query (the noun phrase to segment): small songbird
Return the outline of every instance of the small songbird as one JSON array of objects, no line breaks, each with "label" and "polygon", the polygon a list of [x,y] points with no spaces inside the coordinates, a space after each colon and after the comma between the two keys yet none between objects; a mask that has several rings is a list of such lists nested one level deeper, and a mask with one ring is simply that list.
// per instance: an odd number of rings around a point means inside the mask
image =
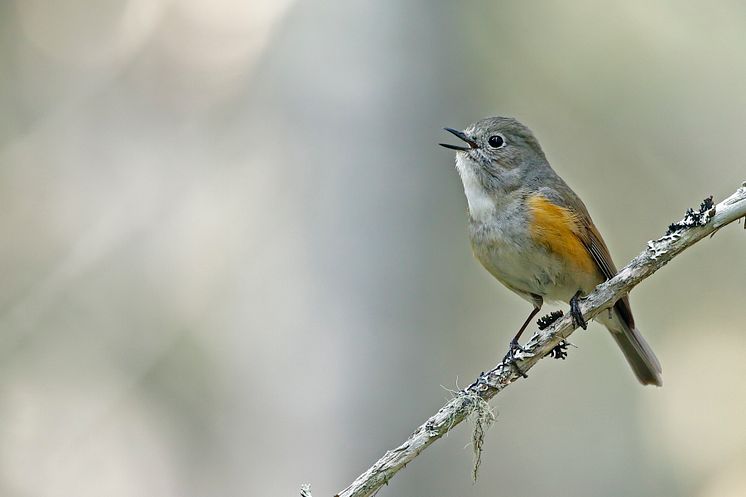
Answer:
[{"label": "small songbird", "polygon": [[[462,131],[444,128],[465,142],[465,146],[445,144],[440,145],[456,151],[456,167],[461,178],[468,204],[470,241],[476,258],[498,281],[533,305],[532,311],[511,342],[511,353],[519,348],[518,339],[546,300],[568,302],[576,324],[585,328],[586,324],[578,307],[578,299],[592,291],[596,285],[618,274],[607,247],[583,203],[575,193],[551,168],[537,140],[528,128],[513,118],[493,117],[480,120]],[[616,302],[611,311],[598,314],[595,319],[609,330],[641,383],[662,386],[661,365],[635,325],[627,296]]]}]

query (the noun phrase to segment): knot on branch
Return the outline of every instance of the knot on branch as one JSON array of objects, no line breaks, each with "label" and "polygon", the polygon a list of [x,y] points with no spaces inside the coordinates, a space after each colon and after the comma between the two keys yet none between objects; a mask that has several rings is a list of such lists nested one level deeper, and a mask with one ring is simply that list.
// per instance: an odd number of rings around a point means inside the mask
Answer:
[{"label": "knot on branch", "polygon": [[558,310],[550,313],[542,317],[537,320],[537,325],[538,329],[543,331],[556,321],[561,317],[563,317],[564,314],[562,310]]},{"label": "knot on branch", "polygon": [[702,201],[698,211],[696,211],[692,208],[687,209],[685,216],[681,221],[670,224],[666,233],[667,236],[684,229],[696,226],[703,226],[715,215],[715,210],[712,196],[709,196]]},{"label": "knot on branch", "polygon": [[555,359],[565,360],[567,356],[567,350],[568,346],[573,344],[563,340],[549,352],[544,356],[550,356]]}]

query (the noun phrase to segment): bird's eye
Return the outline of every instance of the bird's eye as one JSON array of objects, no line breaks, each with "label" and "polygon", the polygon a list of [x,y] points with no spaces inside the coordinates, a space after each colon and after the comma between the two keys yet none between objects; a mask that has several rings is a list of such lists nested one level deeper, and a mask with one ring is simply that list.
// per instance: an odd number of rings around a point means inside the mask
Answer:
[{"label": "bird's eye", "polygon": [[505,145],[505,141],[503,136],[499,134],[497,135],[489,136],[488,143],[492,148],[500,148],[504,146]]}]

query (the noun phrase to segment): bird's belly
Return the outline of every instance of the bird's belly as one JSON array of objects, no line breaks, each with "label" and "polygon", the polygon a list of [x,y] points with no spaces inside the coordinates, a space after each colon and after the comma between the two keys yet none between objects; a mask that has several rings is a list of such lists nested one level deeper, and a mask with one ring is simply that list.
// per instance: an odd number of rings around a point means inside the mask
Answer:
[{"label": "bird's belly", "polygon": [[531,294],[538,295],[548,301],[561,301],[568,302],[579,289],[585,293],[598,284],[586,275],[580,272],[569,262],[560,258],[544,246],[533,241],[530,237],[515,233],[511,234],[491,229],[489,233],[472,233],[472,247],[475,255],[480,262],[493,276],[510,289],[526,298]]}]

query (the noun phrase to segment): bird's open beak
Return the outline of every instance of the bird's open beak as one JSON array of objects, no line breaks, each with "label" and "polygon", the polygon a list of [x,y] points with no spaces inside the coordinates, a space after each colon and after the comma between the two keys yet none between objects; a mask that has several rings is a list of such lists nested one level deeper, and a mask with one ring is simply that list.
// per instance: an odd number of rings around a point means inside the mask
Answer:
[{"label": "bird's open beak", "polygon": [[444,130],[449,132],[456,136],[465,142],[470,146],[468,147],[460,146],[448,144],[440,143],[439,145],[444,147],[450,149],[461,151],[465,151],[471,149],[478,148],[478,144],[473,140],[469,138],[466,134],[461,131],[456,130],[451,128],[444,128]]}]

